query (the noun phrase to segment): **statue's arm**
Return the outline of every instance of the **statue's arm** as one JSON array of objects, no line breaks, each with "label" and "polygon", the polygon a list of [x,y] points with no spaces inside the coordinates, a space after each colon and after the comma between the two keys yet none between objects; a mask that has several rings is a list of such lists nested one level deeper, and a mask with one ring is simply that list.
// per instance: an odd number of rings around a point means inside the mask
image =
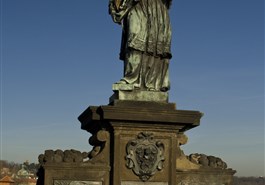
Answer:
[{"label": "statue's arm", "polygon": [[109,14],[110,14],[112,18],[115,23],[121,24],[121,23],[123,19],[131,9],[132,8],[141,0],[124,0],[122,5],[120,7],[118,11],[116,7],[115,8],[114,0],[109,0]]},{"label": "statue's arm", "polygon": [[122,11],[118,11],[116,7],[115,6],[114,0],[109,0],[109,14],[110,14],[112,18],[115,23],[121,24],[122,20],[124,16]]},{"label": "statue's arm", "polygon": [[114,4],[114,0],[109,0],[109,13],[111,16],[115,14],[116,12],[115,5]]},{"label": "statue's arm", "polygon": [[109,14],[110,14],[112,18],[115,23],[119,23],[118,22],[116,19],[116,15],[115,17],[116,11],[116,9],[114,4],[114,0],[109,0]]}]

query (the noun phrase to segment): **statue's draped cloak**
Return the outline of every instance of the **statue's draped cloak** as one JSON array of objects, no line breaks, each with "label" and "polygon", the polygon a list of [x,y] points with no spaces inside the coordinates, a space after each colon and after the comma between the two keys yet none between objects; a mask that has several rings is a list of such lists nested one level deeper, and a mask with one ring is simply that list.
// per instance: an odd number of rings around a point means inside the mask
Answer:
[{"label": "statue's draped cloak", "polygon": [[121,46],[120,59],[124,61],[124,76],[122,80],[120,80],[130,84],[134,84],[135,87],[145,90],[160,91],[167,91],[170,87],[168,71],[169,61],[171,54],[170,48],[171,44],[171,28],[168,10],[171,0],[140,0],[135,5],[131,7],[127,14],[124,18],[122,23],[123,27],[122,41]]},{"label": "statue's draped cloak", "polygon": [[124,24],[121,49],[121,53],[120,58],[124,61],[126,51],[131,48],[157,57],[166,58],[170,59],[171,57],[170,44],[171,46],[171,29],[169,16],[168,11],[169,3],[171,2],[160,0],[140,0],[129,12],[123,23]]}]

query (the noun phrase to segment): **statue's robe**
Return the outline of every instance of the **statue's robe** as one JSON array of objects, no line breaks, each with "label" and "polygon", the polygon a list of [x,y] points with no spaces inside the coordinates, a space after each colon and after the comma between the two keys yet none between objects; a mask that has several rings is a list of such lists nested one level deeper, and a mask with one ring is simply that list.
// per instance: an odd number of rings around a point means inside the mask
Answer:
[{"label": "statue's robe", "polygon": [[145,90],[162,91],[167,91],[170,87],[168,72],[169,60],[171,57],[170,45],[171,47],[171,26],[168,11],[170,2],[166,0],[139,0],[128,12],[123,19],[123,30],[121,48],[120,59],[124,61],[124,78],[121,80],[129,84],[133,84],[137,87]]}]

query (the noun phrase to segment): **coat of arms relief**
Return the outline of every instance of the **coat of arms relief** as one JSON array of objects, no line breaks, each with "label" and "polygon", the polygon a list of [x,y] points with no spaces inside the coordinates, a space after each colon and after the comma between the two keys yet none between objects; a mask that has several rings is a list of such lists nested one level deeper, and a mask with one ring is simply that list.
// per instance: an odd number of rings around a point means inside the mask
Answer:
[{"label": "coat of arms relief", "polygon": [[164,144],[161,142],[154,139],[153,133],[150,133],[142,132],[138,134],[137,138],[128,142],[126,148],[127,155],[126,158],[126,166],[130,169],[132,169],[135,174],[144,182],[149,180],[151,176],[152,176],[158,171],[162,170],[163,168],[163,163],[165,159],[164,156]]}]

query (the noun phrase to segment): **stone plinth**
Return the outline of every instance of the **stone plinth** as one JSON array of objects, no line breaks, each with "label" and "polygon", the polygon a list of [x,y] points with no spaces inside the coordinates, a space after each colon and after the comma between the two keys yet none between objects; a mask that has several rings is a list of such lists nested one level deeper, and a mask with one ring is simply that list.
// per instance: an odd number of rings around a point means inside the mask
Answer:
[{"label": "stone plinth", "polygon": [[136,101],[155,102],[159,102],[168,103],[168,92],[147,91],[133,90],[135,91],[125,90],[115,90],[113,95],[111,96],[109,100],[111,104],[116,100],[123,100]]},{"label": "stone plinth", "polygon": [[112,105],[95,107],[91,106],[78,117],[81,124],[81,128],[95,135],[102,130],[109,132],[110,136],[109,138],[110,148],[105,149],[106,145],[89,142],[95,147],[100,146],[100,152],[95,157],[103,152],[106,157],[109,156],[109,161],[111,169],[111,179],[113,185],[120,184],[134,184],[167,185],[176,185],[176,159],[179,154],[179,145],[177,135],[187,130],[199,125],[202,113],[195,111],[175,110],[175,104],[166,103],[124,101],[116,100]]},{"label": "stone plinth", "polygon": [[231,185],[232,183],[234,173],[237,172],[231,169],[215,169],[209,168],[207,169],[192,170],[182,171],[177,171],[176,174],[176,184],[179,185]]},{"label": "stone plinth", "polygon": [[186,144],[188,139],[185,135],[185,131],[193,128],[199,126],[202,113],[198,111],[182,110],[177,110],[175,104],[164,101],[157,102],[149,101],[138,101],[114,99],[109,105],[97,106],[89,106],[78,118],[81,123],[81,128],[92,134],[88,143],[94,147],[90,152],[81,152],[74,150],[47,150],[39,156],[41,167],[38,174],[39,177],[37,185],[77,185],[81,184],[88,185],[231,185],[233,176],[235,171],[231,169],[227,169],[226,163],[217,157],[197,153],[186,156],[179,146]]},{"label": "stone plinth", "polygon": [[37,172],[42,174],[38,174],[39,178],[44,178],[42,179],[38,179],[37,185],[80,185],[78,184],[87,185],[109,185],[109,178],[110,168],[108,165],[104,164],[95,164],[88,162],[84,162],[86,163],[48,163],[42,166],[42,168]]}]

